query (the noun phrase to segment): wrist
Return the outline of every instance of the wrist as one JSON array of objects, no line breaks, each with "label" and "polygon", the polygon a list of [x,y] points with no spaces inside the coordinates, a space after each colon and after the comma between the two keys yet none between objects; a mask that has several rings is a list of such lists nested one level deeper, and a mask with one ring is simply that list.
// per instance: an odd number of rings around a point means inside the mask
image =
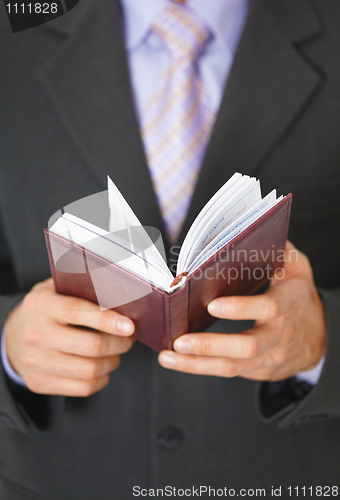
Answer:
[{"label": "wrist", "polygon": [[6,373],[11,380],[21,386],[26,387],[26,385],[24,381],[20,375],[16,372],[8,358],[6,341],[7,339],[5,327],[2,331],[1,338],[1,359],[3,367]]}]

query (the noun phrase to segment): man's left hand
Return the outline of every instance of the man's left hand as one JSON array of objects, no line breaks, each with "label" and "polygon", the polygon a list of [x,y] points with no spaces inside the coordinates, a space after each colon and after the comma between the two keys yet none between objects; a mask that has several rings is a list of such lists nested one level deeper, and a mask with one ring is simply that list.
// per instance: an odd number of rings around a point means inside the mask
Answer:
[{"label": "man's left hand", "polygon": [[255,320],[254,328],[239,334],[203,333],[192,333],[181,336],[174,343],[174,351],[162,351],[159,356],[159,362],[163,367],[189,373],[227,377],[240,376],[249,379],[264,381],[274,381],[286,379],[301,371],[309,370],[315,367],[324,356],[326,343],[326,331],[323,305],[315,286],[311,267],[308,258],[287,241],[285,262],[283,268],[272,280],[268,291],[262,295],[221,297],[208,304],[208,312],[215,317],[234,320]]}]

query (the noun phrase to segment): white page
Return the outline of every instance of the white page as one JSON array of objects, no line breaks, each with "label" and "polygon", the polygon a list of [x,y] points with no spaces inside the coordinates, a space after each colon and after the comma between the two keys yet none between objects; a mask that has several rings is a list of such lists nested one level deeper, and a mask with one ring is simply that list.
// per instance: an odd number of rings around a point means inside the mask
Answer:
[{"label": "white page", "polygon": [[183,242],[179,256],[178,261],[178,268],[185,268],[185,260],[192,246],[193,241],[195,241],[197,235],[200,227],[203,221],[206,217],[210,218],[216,204],[225,197],[226,193],[234,187],[237,182],[241,180],[244,176],[237,172],[214,194],[214,195],[202,209],[192,224]]},{"label": "white page", "polygon": [[[261,200],[261,193],[259,181],[248,176],[243,176],[233,187],[223,194],[222,198],[216,200],[215,206],[211,206],[210,210],[206,212],[205,216],[201,218],[201,222],[196,228],[192,235],[191,247],[186,254],[179,260],[178,267],[178,274],[189,268],[194,260],[213,239],[240,216]],[[182,249],[180,255],[182,254]]]},{"label": "white page", "polygon": [[[128,235],[126,242],[136,254],[142,252],[147,260],[150,258],[156,260],[166,273],[170,272],[162,256],[143,227],[139,220],[117,187],[113,182],[109,176],[107,176],[108,188],[108,197],[110,212],[109,229],[110,233],[113,233],[126,230]],[[137,228],[139,232],[135,232]]]},{"label": "white page", "polygon": [[127,246],[125,241],[115,235],[104,230],[75,216],[66,213],[49,229],[54,233],[69,239],[100,256],[114,263],[115,263],[161,288],[167,290],[173,280],[173,276],[168,268],[166,274],[160,262],[149,255],[147,259],[142,253],[134,253],[132,249]]},{"label": "white page", "polygon": [[[172,275],[167,267],[165,268],[166,272],[164,273],[164,267],[158,258],[154,258],[151,253],[148,254],[144,251],[136,247],[132,248],[125,239],[120,238],[116,233],[110,233],[90,223],[70,214],[65,213],[63,217],[68,223],[72,223],[72,236],[75,238],[79,238],[78,241],[84,243],[88,249],[90,245],[96,245],[97,251],[101,251],[101,243],[103,246],[103,253],[105,247],[106,257],[113,262],[119,261],[122,253],[127,256],[127,253],[131,254],[131,262],[135,262],[135,265],[145,265],[150,264],[151,268],[155,268],[160,272],[172,277]],[[102,239],[97,238],[94,244],[93,240],[99,235]],[[148,243],[151,241],[147,235]]]},{"label": "white page", "polygon": [[202,253],[196,257],[187,270],[187,272],[192,273],[213,255],[234,238],[248,227],[276,204],[284,198],[282,197],[276,200],[276,190],[274,190],[261,200],[246,213],[238,218],[235,222],[228,227],[204,249]]}]

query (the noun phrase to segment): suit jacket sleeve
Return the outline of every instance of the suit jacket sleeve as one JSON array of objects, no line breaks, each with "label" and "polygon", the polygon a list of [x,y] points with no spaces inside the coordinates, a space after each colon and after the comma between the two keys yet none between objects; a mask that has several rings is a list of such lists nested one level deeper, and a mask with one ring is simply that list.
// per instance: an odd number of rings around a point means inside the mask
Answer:
[{"label": "suit jacket sleeve", "polygon": [[[35,394],[25,388],[19,386],[11,381],[1,365],[0,370],[0,423],[10,428],[26,432],[31,430],[38,431],[48,430],[58,419],[61,413],[64,398],[52,396],[46,396]],[[1,331],[8,315],[18,302],[24,297],[25,293],[21,292],[16,282],[15,275],[7,247],[5,239],[0,226],[0,331]]]},{"label": "suit jacket sleeve", "polygon": [[324,366],[319,381],[305,396],[301,394],[301,399],[292,397],[290,402],[283,408],[276,412],[271,414],[270,409],[269,399],[268,383],[262,383],[258,384],[256,396],[256,402],[258,413],[262,421],[266,422],[277,421],[278,428],[286,428],[293,424],[299,425],[309,421],[315,421],[339,417],[340,415],[340,365],[339,361],[340,345],[340,288],[328,289],[319,289],[318,290],[323,302],[326,316],[327,346]]}]

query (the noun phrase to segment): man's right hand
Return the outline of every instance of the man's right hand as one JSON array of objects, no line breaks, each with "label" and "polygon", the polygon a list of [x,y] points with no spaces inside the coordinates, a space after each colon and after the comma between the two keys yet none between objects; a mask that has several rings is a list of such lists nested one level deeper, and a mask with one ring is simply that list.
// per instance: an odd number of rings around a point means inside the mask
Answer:
[{"label": "man's right hand", "polygon": [[[57,294],[52,278],[38,284],[27,294],[22,302],[10,314],[5,325],[7,344],[7,356],[13,368],[23,379],[32,392],[42,394],[86,397],[100,390],[108,384],[110,372],[118,367],[121,354],[127,352],[133,345],[132,335],[134,331],[134,324],[130,319],[112,310],[101,311],[98,305],[83,299]],[[85,329],[80,327],[90,327],[93,331]]]}]

